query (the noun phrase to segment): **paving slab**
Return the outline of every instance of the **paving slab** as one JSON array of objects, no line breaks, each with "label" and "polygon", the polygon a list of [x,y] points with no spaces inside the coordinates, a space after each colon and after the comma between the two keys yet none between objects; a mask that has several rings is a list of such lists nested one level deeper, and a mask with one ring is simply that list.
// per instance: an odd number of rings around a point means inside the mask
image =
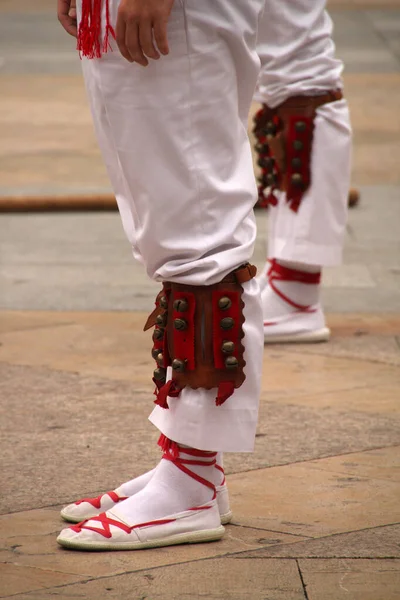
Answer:
[{"label": "paving slab", "polygon": [[353,600],[398,600],[400,587],[400,560],[313,560],[301,559],[299,563],[307,593],[308,600],[343,600],[351,598]]},{"label": "paving slab", "polygon": [[2,563],[0,566],[0,578],[2,582],[0,594],[0,598],[6,598],[20,593],[40,590],[40,595],[45,588],[56,587],[77,581],[81,578],[73,575],[53,572],[47,570],[31,568],[32,567],[21,567],[7,563]]},{"label": "paving slab", "polygon": [[[306,538],[273,532],[266,532],[246,527],[228,526],[223,539],[218,543],[187,545],[165,548],[158,548],[151,552],[117,552],[87,553],[83,561],[81,552],[73,552],[60,548],[56,542],[56,536],[61,528],[68,526],[61,519],[58,510],[44,509],[17,513],[0,518],[2,551],[1,561],[13,567],[42,569],[54,573],[74,575],[85,580],[97,577],[105,577],[171,565],[241,553],[291,543],[295,540],[302,540]],[[35,520],[47,525],[47,531],[37,527]]]},{"label": "paving slab", "polygon": [[73,600],[88,598],[119,600],[125,597],[135,600],[187,600],[195,598],[207,598],[207,600],[249,600],[249,585],[252,600],[305,600],[303,588],[295,560],[268,560],[254,562],[232,558],[223,558],[186,563],[184,567],[175,565],[158,569],[144,570],[139,573],[130,573],[109,578],[105,578],[76,585],[70,585],[55,589],[44,590],[39,594],[16,595],[14,600],[41,600],[51,597],[56,593],[58,598]]},{"label": "paving slab", "polygon": [[309,461],[308,467],[341,473],[348,476],[348,480],[352,482],[352,477],[363,477],[386,480],[400,483],[400,446],[392,446],[394,447],[381,448],[359,453],[352,453],[351,455],[330,457],[322,461]]},{"label": "paving slab", "polygon": [[391,481],[360,476],[350,476],[339,471],[323,470],[324,462],[330,459],[320,459],[321,470],[304,462],[232,475],[229,479],[230,492],[234,509],[234,520],[240,524],[267,530],[316,537],[398,523],[400,519],[400,509],[399,505],[400,483],[396,481]]},{"label": "paving slab", "polygon": [[362,558],[387,559],[400,558],[400,525],[396,524],[341,534],[330,535],[316,539],[301,540],[299,539],[287,544],[275,544],[260,550],[242,553],[240,557],[255,558],[271,557],[290,558]]}]

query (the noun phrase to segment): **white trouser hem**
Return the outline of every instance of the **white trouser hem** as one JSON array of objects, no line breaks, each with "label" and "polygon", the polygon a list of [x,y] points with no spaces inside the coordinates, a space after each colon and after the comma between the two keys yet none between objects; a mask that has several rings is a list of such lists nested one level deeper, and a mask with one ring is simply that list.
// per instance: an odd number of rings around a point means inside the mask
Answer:
[{"label": "white trouser hem", "polygon": [[336,266],[342,264],[342,248],[336,244],[331,246],[327,245],[314,244],[306,241],[303,243],[298,242],[292,243],[288,240],[284,238],[277,238],[270,244],[269,251],[269,257],[282,260],[293,261],[310,265],[317,265],[325,267]]},{"label": "white trouser hem", "polygon": [[[200,411],[198,406],[185,404],[185,425],[183,429],[179,421],[173,418],[178,411],[177,406],[182,400],[183,391],[180,398],[168,398],[170,409],[155,408],[148,418],[163,434],[177,443],[207,451],[232,452],[244,452],[249,453],[254,451],[255,436],[258,410],[235,410],[235,415],[229,414],[229,421],[235,429],[235,435],[231,437],[225,435],[221,440],[221,432],[226,430],[226,420],[227,412],[231,412],[229,406],[229,399],[220,407],[215,407],[215,399],[217,390],[211,390],[206,394],[210,397],[204,399],[213,409],[211,418],[199,420],[199,417],[204,417],[205,412],[209,415],[209,411]],[[160,411],[170,411],[171,419],[166,420]],[[206,437],[201,433],[207,431]]]}]

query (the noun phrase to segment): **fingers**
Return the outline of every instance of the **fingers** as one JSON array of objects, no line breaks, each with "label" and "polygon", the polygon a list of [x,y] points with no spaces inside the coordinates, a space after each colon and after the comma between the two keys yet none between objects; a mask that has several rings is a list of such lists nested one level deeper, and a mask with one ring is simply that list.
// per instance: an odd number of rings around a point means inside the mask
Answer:
[{"label": "fingers", "polygon": [[153,43],[153,30],[151,21],[148,19],[146,20],[142,20],[139,27],[139,42],[143,53],[148,57],[156,60],[160,58],[160,55]]},{"label": "fingers", "polygon": [[163,18],[158,18],[154,23],[153,30],[154,28],[154,37],[158,48],[163,55],[167,55],[169,53],[169,49],[167,37],[167,19]]},{"label": "fingers", "polygon": [[123,57],[130,62],[133,62],[133,59],[131,57],[126,44],[126,23],[124,18],[119,13],[118,15],[116,29],[116,41],[119,49]]},{"label": "fingers", "polygon": [[58,0],[58,4],[57,8],[58,16],[59,21],[65,30],[73,37],[77,37],[76,7],[76,2],[74,2],[75,6],[75,17],[72,11],[71,15],[69,14],[72,8],[72,0]]},{"label": "fingers", "polygon": [[143,66],[147,66],[150,58],[157,61],[160,57],[160,53],[166,56],[169,52],[167,36],[167,24],[174,0],[147,0],[146,5],[144,0],[121,0],[118,12],[116,32],[117,44],[122,55],[130,62],[135,62]]},{"label": "fingers", "polygon": [[118,47],[123,57],[130,62],[136,62],[143,66],[147,66],[148,61],[141,50],[139,42],[139,38],[138,25],[134,20],[126,21],[123,15],[118,15],[116,30],[116,39]]},{"label": "fingers", "polygon": [[132,61],[137,63],[144,67],[148,65],[148,60],[144,54],[140,44],[140,40],[139,25],[136,21],[132,23],[128,23],[126,29],[126,36],[125,38],[127,49],[130,55]]},{"label": "fingers", "polygon": [[68,15],[73,19],[76,21],[77,17],[76,2],[76,0],[71,0],[70,5],[70,9]]}]

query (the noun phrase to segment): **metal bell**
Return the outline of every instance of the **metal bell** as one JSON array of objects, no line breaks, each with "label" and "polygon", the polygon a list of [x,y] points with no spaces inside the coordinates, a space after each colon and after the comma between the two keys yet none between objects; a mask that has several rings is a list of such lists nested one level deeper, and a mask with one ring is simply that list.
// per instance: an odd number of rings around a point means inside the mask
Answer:
[{"label": "metal bell", "polygon": [[222,329],[227,330],[231,329],[234,325],[234,319],[230,317],[225,317],[220,321],[220,325]]},{"label": "metal bell", "polygon": [[164,334],[164,330],[162,329],[156,328],[153,333],[153,340],[159,340],[163,339]]},{"label": "metal bell", "polygon": [[268,173],[266,179],[268,186],[270,186],[274,185],[277,181],[277,179],[275,175],[271,173]]},{"label": "metal bell", "polygon": [[271,121],[268,121],[265,126],[265,131],[267,135],[269,135],[274,136],[276,133],[276,128],[275,124]]},{"label": "metal bell", "polygon": [[156,358],[157,363],[161,366],[165,365],[164,364],[164,357],[162,353],[159,353]]},{"label": "metal bell", "polygon": [[225,359],[225,365],[227,369],[236,369],[238,366],[238,362],[237,358],[233,356],[230,356]]},{"label": "metal bell", "polygon": [[232,302],[229,297],[225,296],[222,296],[218,301],[218,305],[221,310],[225,310],[229,309],[232,305]]},{"label": "metal bell", "polygon": [[162,368],[158,367],[160,368],[155,369],[153,373],[154,379],[158,381],[160,381],[165,380],[166,376],[166,369]]},{"label": "metal bell", "polygon": [[304,132],[306,129],[306,123],[303,121],[297,121],[295,125],[295,130],[298,132]]},{"label": "metal bell", "polygon": [[161,296],[160,301],[159,300],[160,305],[163,309],[167,309],[168,307],[168,300],[166,296]]},{"label": "metal bell", "polygon": [[183,372],[185,369],[185,362],[179,359],[174,359],[172,363],[172,369],[175,371],[179,372]]},{"label": "metal bell", "polygon": [[257,165],[262,168],[264,168],[264,157],[263,159],[262,157],[257,160]]},{"label": "metal bell", "polygon": [[293,145],[294,150],[299,151],[303,150],[303,143],[299,140],[294,140]]},{"label": "metal bell", "polygon": [[179,312],[186,312],[188,309],[188,302],[184,299],[176,299],[173,304],[174,311],[175,310]]},{"label": "metal bell", "polygon": [[158,354],[159,356],[160,350],[158,348],[154,347],[151,352],[151,354],[154,360],[157,360]]},{"label": "metal bell", "polygon": [[231,341],[224,341],[221,347],[222,352],[225,354],[230,354],[234,352],[235,348],[235,344]]},{"label": "metal bell", "polygon": [[297,187],[302,187],[304,182],[303,183],[303,178],[301,174],[297,173],[296,173],[291,176],[291,183]]},{"label": "metal bell", "polygon": [[300,169],[302,165],[302,162],[300,158],[298,157],[296,157],[292,159],[291,163],[292,167],[296,169]]},{"label": "metal bell", "polygon": [[165,326],[166,320],[166,315],[164,314],[158,314],[156,318],[156,324],[159,326]]},{"label": "metal bell", "polygon": [[174,320],[174,326],[176,330],[182,331],[186,329],[187,327],[187,323],[184,319],[180,319],[178,318]]},{"label": "metal bell", "polygon": [[269,170],[273,168],[274,164],[274,162],[272,158],[270,157],[265,157],[261,156],[257,162],[258,166],[259,166],[262,168]]}]

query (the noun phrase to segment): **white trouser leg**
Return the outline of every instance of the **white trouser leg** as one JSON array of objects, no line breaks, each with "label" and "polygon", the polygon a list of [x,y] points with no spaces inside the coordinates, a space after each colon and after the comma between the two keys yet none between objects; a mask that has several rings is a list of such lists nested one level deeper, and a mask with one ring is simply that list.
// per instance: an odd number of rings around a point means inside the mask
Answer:
[{"label": "white trouser leg", "polygon": [[[256,232],[253,208],[256,191],[246,127],[247,115],[260,64],[255,49],[255,34],[262,1],[205,0],[200,4],[194,0],[183,0],[175,2],[168,28],[171,53],[144,69],[123,59],[116,48],[100,60],[82,61],[95,122],[105,122],[110,126],[101,128],[107,141],[103,144],[117,159],[112,166],[120,173],[123,191],[118,200],[126,232],[131,231],[134,222],[134,244],[143,259],[147,272],[152,279],[201,286],[218,282],[232,270],[251,258]],[[214,406],[216,391],[185,389],[177,399],[169,399],[170,410],[155,408],[150,418],[164,434],[181,443],[207,450],[251,451],[253,447],[258,403],[262,350],[262,321],[257,282],[252,281],[244,285],[245,315],[246,381],[220,409]],[[115,24],[118,2],[113,0],[111,4],[112,20]]]},{"label": "white trouser leg", "polygon": [[85,78],[85,83],[93,120],[96,136],[109,177],[115,194],[125,233],[131,245],[133,254],[136,260],[142,263],[143,261],[136,245],[134,214],[131,203],[129,202],[130,190],[119,161],[118,152],[117,154],[111,127],[102,97],[101,88],[99,80],[95,75],[95,71],[91,69],[87,60],[82,61]]},{"label": "white trouser leg", "polygon": [[274,108],[291,96],[326,92],[328,90],[342,88],[341,75],[344,63],[335,58],[335,48],[332,38],[332,21],[325,10],[326,0],[266,0],[264,12],[258,30],[257,51],[261,61],[261,67],[254,99],[259,102],[267,104],[270,108]]},{"label": "white trouser leg", "polygon": [[304,195],[297,213],[292,211],[286,201],[285,193],[280,193],[278,205],[271,208],[269,222],[270,230],[268,256],[278,259],[323,266],[332,266],[341,262],[344,236],[347,217],[347,198],[350,180],[351,134],[347,104],[344,99],[336,102],[326,104],[317,109],[311,158],[311,185]]},{"label": "white trouser leg", "polygon": [[[351,131],[347,104],[344,99],[321,106],[317,111],[311,160],[311,184],[301,203],[298,213],[294,213],[287,204],[284,192],[279,195],[278,206],[270,207],[269,224],[269,242],[268,255],[274,258],[314,265],[328,266],[340,263],[347,215],[347,197],[350,181]],[[285,101],[289,97],[299,95],[315,95],[342,88],[341,73],[343,66],[335,57],[335,49],[332,39],[332,23],[325,10],[325,0],[297,0],[267,0],[263,17],[261,21],[257,48],[262,64],[254,99],[273,108]]]}]

